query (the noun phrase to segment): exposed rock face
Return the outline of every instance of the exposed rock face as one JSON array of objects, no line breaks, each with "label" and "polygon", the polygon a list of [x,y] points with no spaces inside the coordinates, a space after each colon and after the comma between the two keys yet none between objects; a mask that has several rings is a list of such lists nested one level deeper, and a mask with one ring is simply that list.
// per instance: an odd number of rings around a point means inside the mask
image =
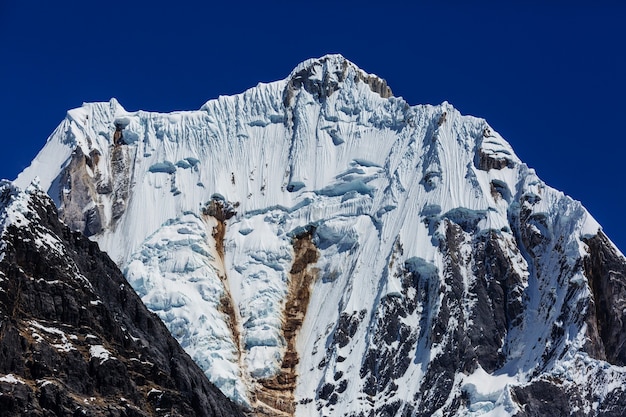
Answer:
[{"label": "exposed rock face", "polygon": [[148,311],[111,260],[99,250],[97,245],[76,232],[72,232],[59,222],[56,209],[46,195],[34,188],[22,193],[6,182],[0,185],[0,358],[0,416],[58,416],[73,415],[108,416],[242,416],[241,412],[213,386],[208,382],[202,372],[177,343],[157,317]]},{"label": "exposed rock face", "polygon": [[[103,179],[99,168],[100,156],[98,150],[92,150],[91,155],[85,155],[79,147],[72,155],[71,161],[58,178],[60,191],[57,196],[60,208],[60,217],[71,229],[80,231],[87,236],[91,236],[100,232],[106,227],[113,227],[116,220],[120,218],[124,212],[129,197],[130,175],[130,167],[128,150],[116,142],[111,152],[111,161],[103,161],[108,170],[112,173],[111,178]],[[109,214],[105,211],[102,201],[102,195],[107,195],[112,203]]]},{"label": "exposed rock face", "polygon": [[590,336],[590,349],[599,358],[619,366],[626,366],[626,270],[623,258],[615,250],[608,239],[602,232],[595,236],[585,240],[589,247],[589,255],[585,260],[584,268],[593,294],[594,303],[589,312],[589,329],[590,335],[599,335],[599,339]]},{"label": "exposed rock face", "polygon": [[286,341],[286,351],[283,356],[281,368],[278,374],[272,378],[264,379],[259,381],[259,387],[255,394],[260,404],[257,405],[257,415],[278,416],[278,415],[295,416],[295,403],[294,392],[298,376],[297,369],[299,357],[296,347],[296,339],[307,311],[312,285],[317,276],[318,271],[312,266],[317,261],[319,254],[312,240],[312,230],[294,237],[294,260],[289,274],[290,280],[284,309],[283,334]]},{"label": "exposed rock face", "polygon": [[93,235],[103,230],[101,209],[94,201],[98,191],[88,172],[92,170],[98,163],[90,157],[83,154],[81,148],[77,148],[73,155],[70,163],[65,169],[60,179],[65,191],[61,191],[58,196],[59,201],[63,202],[61,216],[72,230],[78,230],[82,232],[87,236]]},{"label": "exposed rock face", "polygon": [[[479,366],[490,373],[501,367],[505,360],[502,348],[508,329],[520,320],[523,280],[511,267],[511,259],[502,252],[506,244],[500,234],[492,233],[472,237],[458,224],[445,218],[441,223],[443,233],[437,237],[442,251],[446,256],[442,272],[434,265],[420,258],[412,258],[397,267],[395,273],[403,283],[401,293],[383,298],[377,314],[371,344],[359,373],[366,381],[365,392],[373,398],[391,397],[401,389],[395,381],[406,374],[412,361],[413,352],[418,352],[419,357],[425,357],[419,352],[437,352],[435,359],[422,362],[424,381],[409,401],[377,402],[374,415],[400,415],[429,416],[442,409],[445,415],[454,415],[462,405],[464,399],[456,393],[459,370],[466,374],[473,374]],[[410,325],[408,320],[411,316],[420,318],[417,326]],[[468,283],[468,275],[477,277]]]}]

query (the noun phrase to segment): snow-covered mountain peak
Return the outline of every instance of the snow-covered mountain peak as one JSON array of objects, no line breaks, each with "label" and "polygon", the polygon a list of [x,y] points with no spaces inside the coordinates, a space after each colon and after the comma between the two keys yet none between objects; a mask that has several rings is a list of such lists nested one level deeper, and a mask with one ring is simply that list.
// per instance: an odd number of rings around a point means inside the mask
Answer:
[{"label": "snow-covered mountain peak", "polygon": [[353,82],[364,82],[374,92],[385,98],[391,97],[393,95],[385,80],[375,75],[369,74],[362,70],[354,64],[339,54],[330,54],[319,58],[310,59],[303,62],[296,67],[287,78],[287,88],[285,92],[285,105],[289,104],[294,93],[292,90],[303,87],[318,100],[323,100],[341,87],[344,81],[348,79]]},{"label": "snow-covered mountain peak", "polygon": [[321,70],[322,72],[318,74],[320,79],[322,78],[325,72],[343,72],[348,66],[360,71],[362,71],[353,63],[340,54],[328,54],[321,57],[307,59],[296,66],[291,72],[287,78],[288,80],[294,78],[298,74],[304,71],[311,73]]},{"label": "snow-covered mountain peak", "polygon": [[[118,264],[145,303],[162,318],[177,339],[226,395],[262,415],[473,415],[523,412],[520,403],[540,412],[544,382],[561,395],[562,407],[592,407],[595,401],[610,407],[613,396],[580,381],[608,376],[626,382],[623,370],[602,363],[625,366],[624,336],[608,336],[607,323],[626,330],[625,310],[592,308],[595,298],[623,292],[622,277],[604,283],[608,271],[623,271],[624,260],[581,204],[546,185],[517,157],[509,144],[482,119],[463,115],[449,104],[412,106],[392,94],[381,78],[367,74],[337,54],[300,63],[288,78],[208,101],[200,110],[173,113],[127,112],[114,102],[86,105],[62,122],[33,163],[16,181],[22,185],[38,174],[43,188],[52,195],[65,222],[96,240]],[[611,259],[611,269],[604,269],[601,259]],[[568,402],[574,391],[581,403]]]}]

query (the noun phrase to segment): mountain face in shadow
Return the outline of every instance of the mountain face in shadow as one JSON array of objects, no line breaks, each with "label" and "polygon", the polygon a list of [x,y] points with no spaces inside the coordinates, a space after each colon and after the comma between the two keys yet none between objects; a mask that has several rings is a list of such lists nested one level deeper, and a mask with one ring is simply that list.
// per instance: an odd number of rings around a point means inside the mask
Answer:
[{"label": "mountain face in shadow", "polygon": [[71,231],[59,221],[56,208],[47,195],[33,186],[23,192],[5,181],[0,187],[0,416],[242,416],[241,411],[207,380],[203,373],[178,344],[157,316],[149,312],[111,259],[80,233]]}]

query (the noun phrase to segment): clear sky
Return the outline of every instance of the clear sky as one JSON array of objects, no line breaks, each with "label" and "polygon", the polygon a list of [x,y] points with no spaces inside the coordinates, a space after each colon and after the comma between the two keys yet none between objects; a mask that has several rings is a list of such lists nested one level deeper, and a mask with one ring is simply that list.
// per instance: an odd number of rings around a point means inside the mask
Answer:
[{"label": "clear sky", "polygon": [[0,178],[12,179],[27,166],[69,109],[78,107],[85,101],[105,101],[115,96],[127,110],[169,111],[198,109],[209,98],[238,93],[259,83],[283,79],[303,59],[339,52],[365,70],[385,78],[395,94],[414,104],[450,102],[463,113],[483,117],[511,144],[520,158],[535,170],[546,183],[581,201],[622,251],[626,251],[625,201],[626,197],[626,7],[623,2],[510,1],[445,2],[353,1],[258,1],[88,1],[0,0]]}]

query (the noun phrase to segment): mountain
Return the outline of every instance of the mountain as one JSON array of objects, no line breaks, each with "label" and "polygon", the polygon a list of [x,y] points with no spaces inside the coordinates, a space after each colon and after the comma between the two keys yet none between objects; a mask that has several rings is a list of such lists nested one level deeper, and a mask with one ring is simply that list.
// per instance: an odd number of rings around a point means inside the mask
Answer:
[{"label": "mountain", "polygon": [[8,182],[1,182],[0,190],[0,416],[210,416],[243,416],[242,412],[205,378],[204,374],[178,344],[160,320],[146,308],[108,256],[80,233],[72,232],[59,221],[55,206],[46,194],[34,186],[23,192]]},{"label": "mountain", "polygon": [[337,54],[302,62],[282,81],[258,85],[241,94],[206,101],[200,110],[169,113],[127,112],[115,99],[70,110],[31,165],[15,181],[24,187],[36,177],[54,200],[65,223],[91,237],[117,263],[134,289],[223,393],[258,416],[455,416],[620,415],[626,403],[626,260],[580,203],[547,185],[516,156],[511,146],[482,119],[462,115],[449,104],[411,106],[392,92],[383,79],[367,73]]}]

